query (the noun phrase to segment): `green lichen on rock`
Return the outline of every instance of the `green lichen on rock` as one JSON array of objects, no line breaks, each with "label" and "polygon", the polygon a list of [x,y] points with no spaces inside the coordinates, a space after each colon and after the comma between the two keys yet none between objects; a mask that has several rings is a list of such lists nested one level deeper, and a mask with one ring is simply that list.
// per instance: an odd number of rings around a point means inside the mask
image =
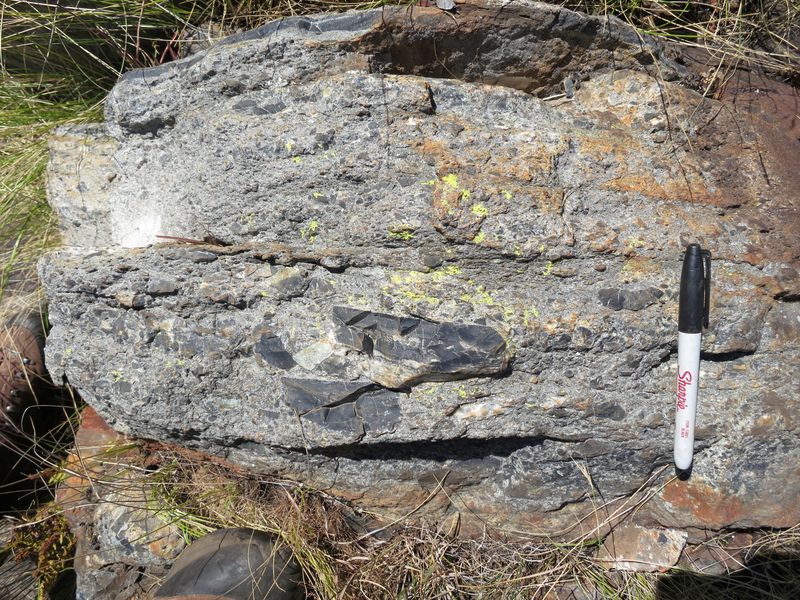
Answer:
[{"label": "green lichen on rock", "polygon": [[413,239],[415,235],[416,227],[408,224],[390,225],[387,234],[389,239],[405,241],[409,241]]}]

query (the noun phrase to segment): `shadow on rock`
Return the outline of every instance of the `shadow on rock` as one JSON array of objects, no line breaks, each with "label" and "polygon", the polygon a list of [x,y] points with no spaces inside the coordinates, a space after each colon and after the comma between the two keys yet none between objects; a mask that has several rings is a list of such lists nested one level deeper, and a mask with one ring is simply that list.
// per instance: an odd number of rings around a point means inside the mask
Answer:
[{"label": "shadow on rock", "polygon": [[773,600],[792,600],[800,597],[800,549],[792,551],[766,551],[755,555],[746,561],[744,568],[725,575],[705,575],[689,571],[666,575],[659,580],[656,595],[657,600],[682,600],[686,598],[701,598],[705,600],[751,600],[763,598]]},{"label": "shadow on rock", "polygon": [[61,462],[72,442],[73,433],[70,420],[80,401],[69,389],[54,386],[45,375],[37,382],[34,400],[25,408],[20,417],[12,423],[7,420],[0,427],[0,515],[20,513],[39,502],[49,498],[52,491],[46,480],[50,469]]}]

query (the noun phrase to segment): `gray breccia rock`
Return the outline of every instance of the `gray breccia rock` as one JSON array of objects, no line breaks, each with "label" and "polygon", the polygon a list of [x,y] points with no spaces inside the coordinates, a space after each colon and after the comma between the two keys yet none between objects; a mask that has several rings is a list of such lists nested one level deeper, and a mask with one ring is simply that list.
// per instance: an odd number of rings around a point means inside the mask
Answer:
[{"label": "gray breccia rock", "polygon": [[125,563],[136,567],[159,566],[168,566],[180,553],[186,545],[179,528],[165,517],[160,518],[149,506],[145,493],[141,491],[137,494],[126,488],[124,491],[108,494],[95,508],[93,533],[95,545],[95,550],[90,560],[94,563],[95,568],[112,563]]},{"label": "gray breccia rock", "polygon": [[[590,18],[548,4],[465,4],[452,16],[436,8],[402,8],[288,19],[228,39],[186,60],[124,75],[108,99],[105,125],[61,130],[53,139],[48,192],[69,246],[44,260],[39,270],[51,305],[46,364],[55,380],[66,378],[111,425],[127,434],[187,445],[267,473],[299,479],[388,516],[461,511],[465,530],[491,525],[515,532],[561,534],[593,526],[596,505],[619,517],[643,486],[665,484],[671,458],[678,277],[682,247],[697,240],[715,255],[711,326],[705,337],[696,466],[690,482],[669,481],[636,515],[642,523],[709,528],[790,525],[800,520],[794,471],[800,451],[797,439],[800,313],[798,275],[797,165],[785,157],[786,142],[766,124],[738,123],[734,112],[682,85],[683,67],[618,21]],[[571,98],[557,97],[564,79],[581,76]]]},{"label": "gray breccia rock", "polygon": [[[156,241],[156,234],[202,238],[210,232],[226,242],[291,240],[317,221],[329,234],[333,226],[350,246],[369,242],[388,225],[381,217],[406,216],[394,200],[424,202],[429,194],[418,185],[420,176],[431,180],[435,170],[422,162],[387,189],[369,177],[376,168],[396,169],[407,160],[401,137],[425,137],[425,122],[393,139],[405,112],[425,116],[434,106],[443,113],[463,105],[501,129],[507,119],[541,119],[542,104],[523,101],[529,96],[510,93],[517,88],[540,95],[559,93],[565,74],[608,72],[613,68],[643,68],[664,52],[615,18],[591,18],[550,5],[522,2],[460,7],[461,28],[441,10],[414,8],[412,21],[404,8],[393,7],[363,12],[284,19],[227,39],[205,52],[159,67],[125,73],[106,101],[106,137],[92,127],[63,129],[54,139],[54,153],[79,152],[88,139],[96,169],[76,179],[76,171],[57,159],[49,166],[49,197],[66,224],[64,244],[82,247],[143,246]],[[448,80],[454,77],[512,87],[489,101]],[[354,223],[338,219],[343,204],[356,202],[372,208]],[[670,59],[648,67],[675,77],[685,72]],[[425,79],[401,75],[436,77],[442,88],[428,92]],[[212,191],[214,200],[199,211],[195,202]],[[461,132],[454,122],[444,137],[456,140]],[[557,149],[559,135],[554,134],[540,141]],[[274,228],[276,201],[280,205],[282,228]],[[230,197],[247,199],[247,211]],[[476,30],[467,27],[471,20],[482,22]],[[267,132],[259,123],[266,120],[273,123]],[[505,152],[512,151],[516,140],[510,138]],[[285,187],[302,176],[303,184]],[[200,173],[194,171],[195,164],[206,165]],[[306,237],[323,239],[310,230]],[[309,197],[317,209],[310,212]]]}]

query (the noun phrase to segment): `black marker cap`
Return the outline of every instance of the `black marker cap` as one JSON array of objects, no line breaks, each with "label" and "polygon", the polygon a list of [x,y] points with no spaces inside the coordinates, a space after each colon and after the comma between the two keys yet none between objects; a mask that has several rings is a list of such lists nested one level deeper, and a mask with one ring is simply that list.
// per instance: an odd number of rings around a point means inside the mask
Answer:
[{"label": "black marker cap", "polygon": [[678,327],[680,332],[687,333],[700,333],[703,327],[708,327],[710,292],[710,252],[702,250],[699,244],[690,244],[686,250],[683,263],[680,286]]}]

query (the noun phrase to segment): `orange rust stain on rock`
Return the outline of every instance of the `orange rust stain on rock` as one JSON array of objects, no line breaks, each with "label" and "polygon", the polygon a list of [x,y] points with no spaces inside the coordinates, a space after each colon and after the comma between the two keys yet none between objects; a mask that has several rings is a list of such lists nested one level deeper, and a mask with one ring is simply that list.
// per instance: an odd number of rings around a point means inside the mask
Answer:
[{"label": "orange rust stain on rock", "polygon": [[561,214],[562,212],[565,199],[565,193],[562,188],[550,187],[533,187],[527,191],[532,195],[537,208],[541,209],[543,212]]},{"label": "orange rust stain on rock", "polygon": [[755,265],[762,264],[769,261],[771,257],[769,251],[764,249],[764,247],[751,244],[747,244],[745,252],[740,257],[744,262]]},{"label": "orange rust stain on rock", "polygon": [[751,511],[746,508],[739,498],[722,492],[705,483],[697,482],[685,482],[678,480],[674,480],[667,485],[662,492],[662,498],[681,512],[690,513],[696,521],[713,528],[722,528],[737,522],[750,516]]},{"label": "orange rust stain on rock", "polygon": [[585,134],[580,136],[578,146],[580,154],[584,154],[594,159],[605,159],[612,155],[618,159],[622,159],[629,154],[634,154],[630,151],[642,152],[640,145],[634,139],[627,135],[621,130],[616,130],[612,132],[607,131],[602,135],[587,135]]},{"label": "orange rust stain on rock", "polygon": [[568,147],[564,142],[563,147],[559,146],[551,148],[543,144],[534,144],[510,148],[503,148],[488,155],[488,160],[482,169],[487,176],[492,177],[512,179],[521,182],[543,182],[552,175],[555,168],[555,161],[559,153],[563,152]]},{"label": "orange rust stain on rock", "polygon": [[[679,160],[672,158],[666,164],[662,155],[623,132],[618,135],[610,135],[607,131],[604,136],[582,136],[579,141],[579,151],[584,157],[587,171],[597,164],[606,164],[611,157],[617,166],[610,179],[603,187],[612,191],[640,193],[647,197],[670,201],[681,200],[692,203],[704,204],[717,207],[728,207],[741,204],[742,191],[720,187],[711,192],[702,174],[705,170],[698,160],[687,155]],[[667,167],[669,172],[657,180],[649,168],[649,165],[660,163]]]},{"label": "orange rust stain on rock", "polygon": [[[568,143],[566,139],[553,143],[534,143],[505,146],[487,150],[487,145],[476,143],[461,149],[456,155],[445,142],[430,140],[423,140],[413,145],[428,163],[434,162],[439,179],[452,174],[465,181],[461,186],[470,190],[470,184],[479,187],[497,187],[501,189],[509,189],[520,184],[535,183],[545,184],[553,174],[557,157],[568,149]],[[474,181],[470,182],[469,178],[471,173]]]},{"label": "orange rust stain on rock", "polygon": [[657,275],[662,275],[664,271],[662,264],[650,258],[637,256],[634,256],[627,259],[623,265],[622,272],[626,278],[639,278]]},{"label": "orange rust stain on rock", "polygon": [[694,236],[702,236],[713,239],[714,238],[723,235],[723,230],[718,222],[712,221],[702,218],[697,218],[697,216],[690,213],[685,214],[687,226],[692,230]]},{"label": "orange rust stain on rock", "polygon": [[670,193],[651,176],[646,173],[627,173],[607,181],[602,187],[609,190],[620,192],[634,192],[642,194],[652,198],[667,199],[670,197]]},{"label": "orange rust stain on rock", "polygon": [[610,225],[602,221],[595,221],[587,232],[585,238],[588,243],[591,250],[597,253],[610,253],[616,250],[618,246],[619,240],[618,232],[613,229]]},{"label": "orange rust stain on rock", "polygon": [[612,191],[627,192],[637,192],[649,197],[661,200],[672,200],[681,199],[692,202],[720,206],[726,206],[726,201],[717,194],[712,194],[707,188],[703,182],[687,173],[685,178],[677,177],[673,180],[666,183],[659,183],[647,172],[633,173],[629,172],[608,181],[603,187]]},{"label": "orange rust stain on rock", "polygon": [[76,436],[75,445],[79,447],[92,446],[92,447],[105,446],[110,446],[124,437],[112,429],[105,421],[91,406],[87,406],[83,411],[81,417],[81,424]]},{"label": "orange rust stain on rock", "polygon": [[69,474],[59,483],[56,493],[56,500],[65,510],[68,519],[72,519],[85,508],[87,497],[91,489],[91,481],[101,479],[120,467],[108,466],[109,458],[107,453],[117,447],[121,449],[113,453],[113,462],[123,464],[126,458],[137,455],[138,451],[133,448],[124,449],[123,446],[127,441],[125,437],[113,430],[91,406],[87,406],[82,413],[81,424],[74,441],[75,450],[66,457],[64,472]]},{"label": "orange rust stain on rock", "polygon": [[432,158],[435,163],[438,177],[442,177],[452,172],[460,170],[460,163],[453,154],[444,142],[426,139],[417,145],[417,149],[420,154]]}]

